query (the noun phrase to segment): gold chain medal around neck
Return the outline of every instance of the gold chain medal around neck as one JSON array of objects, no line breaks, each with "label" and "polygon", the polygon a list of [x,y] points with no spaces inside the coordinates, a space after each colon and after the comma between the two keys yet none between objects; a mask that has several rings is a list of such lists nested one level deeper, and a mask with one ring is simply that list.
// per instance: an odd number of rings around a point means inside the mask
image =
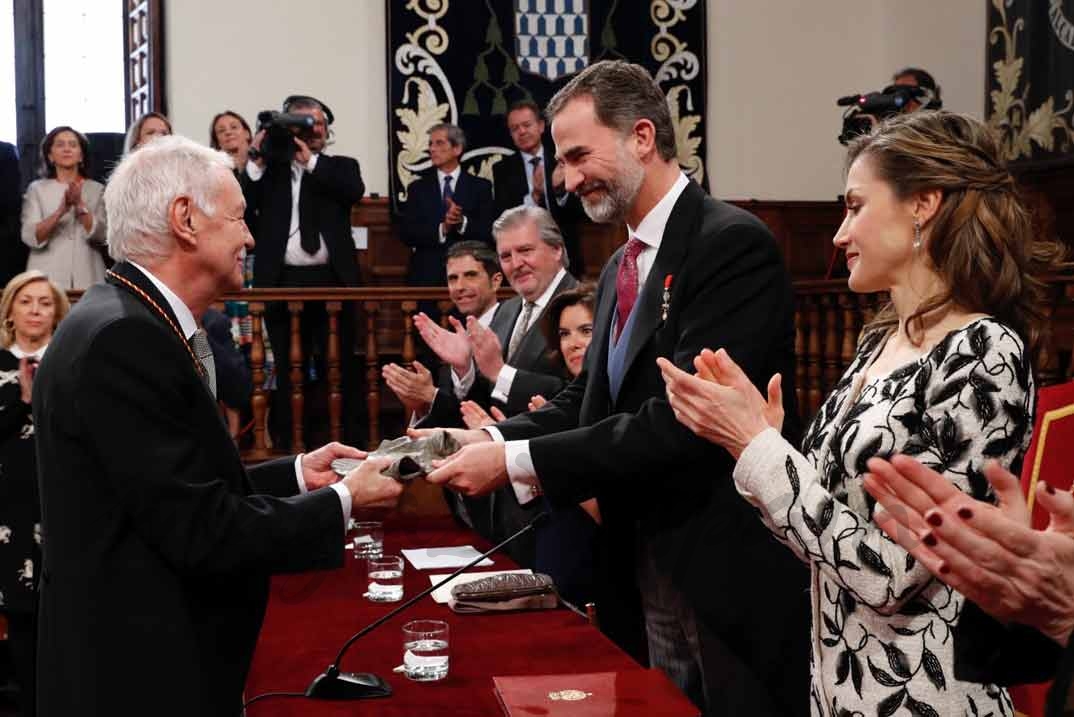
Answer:
[{"label": "gold chain medal around neck", "polygon": [[206,374],[205,369],[201,362],[195,355],[188,342],[176,324],[160,306],[142,289],[127,279],[110,270],[105,273],[120,282],[165,320],[182,343],[191,359],[198,375],[204,379]]}]

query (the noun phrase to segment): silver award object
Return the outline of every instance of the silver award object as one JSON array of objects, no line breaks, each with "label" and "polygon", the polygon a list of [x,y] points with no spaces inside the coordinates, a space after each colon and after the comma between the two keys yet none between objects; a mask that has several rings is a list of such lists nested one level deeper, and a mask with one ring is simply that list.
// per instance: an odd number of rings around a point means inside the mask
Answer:
[{"label": "silver award object", "polygon": [[[458,451],[462,446],[446,431],[439,431],[427,437],[413,439],[407,436],[382,441],[376,449],[368,454],[370,458],[389,457],[395,460],[381,473],[404,483],[423,477],[433,470],[433,460],[446,458]],[[332,470],[342,477],[361,465],[365,459],[339,458],[331,462]]]}]

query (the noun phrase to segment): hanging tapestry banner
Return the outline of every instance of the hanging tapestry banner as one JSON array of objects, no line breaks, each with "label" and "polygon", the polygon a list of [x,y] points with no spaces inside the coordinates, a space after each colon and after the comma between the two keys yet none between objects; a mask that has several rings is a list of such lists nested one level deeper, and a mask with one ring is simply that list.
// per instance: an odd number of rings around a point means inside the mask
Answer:
[{"label": "hanging tapestry banner", "polygon": [[1007,159],[1032,162],[1070,158],[1074,153],[1074,6],[1074,0],[992,0],[989,11],[988,86],[988,123],[1000,133]]},{"label": "hanging tapestry banner", "polygon": [[543,107],[572,76],[592,62],[608,59],[628,60],[645,66],[656,78],[667,97],[675,127],[680,165],[691,178],[705,186],[705,0],[387,0],[388,36],[388,144],[392,205],[395,210],[406,199],[409,185],[431,166],[427,148],[429,128],[443,122],[460,125],[469,141],[462,161],[465,170],[491,180],[493,164],[515,151],[506,127],[506,112],[511,103],[528,98]]}]

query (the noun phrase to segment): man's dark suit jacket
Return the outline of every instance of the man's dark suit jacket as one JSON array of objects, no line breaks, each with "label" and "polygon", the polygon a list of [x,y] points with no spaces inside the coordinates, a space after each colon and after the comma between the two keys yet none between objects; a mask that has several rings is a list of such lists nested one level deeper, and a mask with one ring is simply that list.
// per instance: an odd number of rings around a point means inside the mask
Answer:
[{"label": "man's dark suit jacket", "polygon": [[[35,380],[34,402],[45,546],[40,598],[38,715],[49,717],[76,715],[237,715],[247,672],[264,613],[271,573],[341,566],[343,526],[338,494],[328,487],[299,496],[292,458],[264,464],[247,473],[182,340],[163,318],[125,287],[112,280],[91,287],[59,327]],[[179,325],[163,297],[138,269],[121,263],[115,270],[141,288]]]},{"label": "man's dark suit jacket", "polygon": [[20,183],[19,157],[14,145],[0,141],[0,286],[4,286],[15,275],[25,270],[27,264],[28,248],[21,240],[20,233],[22,195]]},{"label": "man's dark suit jacket", "polygon": [[446,286],[445,260],[446,250],[451,244],[464,240],[475,240],[492,244],[491,227],[494,219],[493,210],[492,185],[486,180],[462,170],[453,189],[453,199],[460,207],[467,221],[465,233],[448,232],[442,244],[439,239],[439,226],[444,216],[442,189],[439,185],[437,172],[434,168],[410,185],[408,198],[402,209],[400,238],[412,251],[408,273],[408,284],[418,286]]},{"label": "man's dark suit jacket", "polygon": [[[779,545],[735,489],[732,477],[733,460],[726,451],[696,436],[674,418],[655,358],[662,356],[693,373],[692,359],[704,348],[725,348],[756,384],[763,387],[772,374],[781,371],[788,419],[795,416],[792,290],[779,250],[767,227],[750,213],[711,199],[692,181],[677,200],[646,283],[640,292],[618,400],[610,395],[607,360],[616,301],[615,282],[622,249],[605,266],[598,287],[594,333],[583,373],[543,408],[496,424],[506,440],[528,439],[532,460],[546,496],[554,505],[570,505],[597,496],[610,545],[619,546],[622,573],[632,579],[634,550],[640,535],[658,563],[696,611],[711,713],[721,715],[791,715],[808,713],[808,644],[810,631],[807,573],[790,551]],[[671,286],[666,320],[662,318],[662,292],[667,281]]]},{"label": "man's dark suit jacket", "polygon": [[[314,171],[303,174],[299,202],[299,215],[323,237],[329,256],[329,263],[341,286],[357,286],[360,281],[351,230],[351,207],[363,198],[365,188],[357,160],[344,156],[331,156],[320,154]],[[249,211],[253,207],[258,211],[253,232],[256,241],[253,282],[255,287],[275,287],[279,285],[290,228],[292,200],[290,164],[267,166],[260,180],[255,182],[246,177],[242,184]]]},{"label": "man's dark suit jacket", "polygon": [[[545,191],[549,210],[561,231],[570,261],[570,269],[576,276],[582,276],[585,270],[579,245],[577,225],[586,218],[579,199],[576,194],[569,194],[567,199],[562,205],[556,201],[552,186],[552,174],[556,165],[554,143],[544,141]],[[514,155],[504,157],[493,165],[493,181],[495,197],[494,219],[499,217],[505,210],[521,205],[529,191],[524,157],[517,151]]]}]

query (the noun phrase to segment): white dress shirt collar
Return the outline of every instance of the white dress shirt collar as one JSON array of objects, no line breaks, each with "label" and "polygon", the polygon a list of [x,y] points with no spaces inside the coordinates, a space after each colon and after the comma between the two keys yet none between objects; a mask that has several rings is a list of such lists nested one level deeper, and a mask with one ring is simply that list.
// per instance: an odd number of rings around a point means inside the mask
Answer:
[{"label": "white dress shirt collar", "polygon": [[164,283],[146,268],[128,259],[128,263],[143,273],[163,296],[167,302],[179,323],[179,327],[185,337],[188,341],[197,329],[198,325],[191,311],[181,299]]},{"label": "white dress shirt collar", "polygon": [[42,346],[34,352],[27,352],[22,349],[16,344],[12,343],[8,350],[16,359],[20,360],[24,358],[31,358],[40,361],[44,356],[47,345]]},{"label": "white dress shirt collar", "polygon": [[533,153],[529,153],[519,150],[519,152],[524,162],[528,167],[532,167],[532,159],[536,157],[541,159],[542,163],[544,160],[544,155],[543,146],[538,145],[537,151]]},{"label": "white dress shirt collar", "polygon": [[676,203],[690,181],[682,172],[665,195],[645,216],[636,228],[627,225],[629,235],[638,239],[651,248],[658,249],[661,243],[668,221]]},{"label": "white dress shirt collar", "polygon": [[478,321],[482,326],[488,327],[498,308],[500,303],[499,301],[495,301],[487,310],[478,317]]},{"label": "white dress shirt collar", "polygon": [[457,184],[461,170],[461,165],[457,165],[452,172],[444,172],[437,167],[437,173],[438,183],[441,193],[443,193],[444,179],[447,175],[452,177],[451,187],[453,192],[457,190]]},{"label": "white dress shirt collar", "polygon": [[[537,314],[540,314],[548,304],[560,283],[566,275],[566,270],[561,267],[542,295],[535,300]],[[533,320],[537,318],[535,314],[531,321],[531,326]],[[523,297],[523,306],[526,300]]]}]

